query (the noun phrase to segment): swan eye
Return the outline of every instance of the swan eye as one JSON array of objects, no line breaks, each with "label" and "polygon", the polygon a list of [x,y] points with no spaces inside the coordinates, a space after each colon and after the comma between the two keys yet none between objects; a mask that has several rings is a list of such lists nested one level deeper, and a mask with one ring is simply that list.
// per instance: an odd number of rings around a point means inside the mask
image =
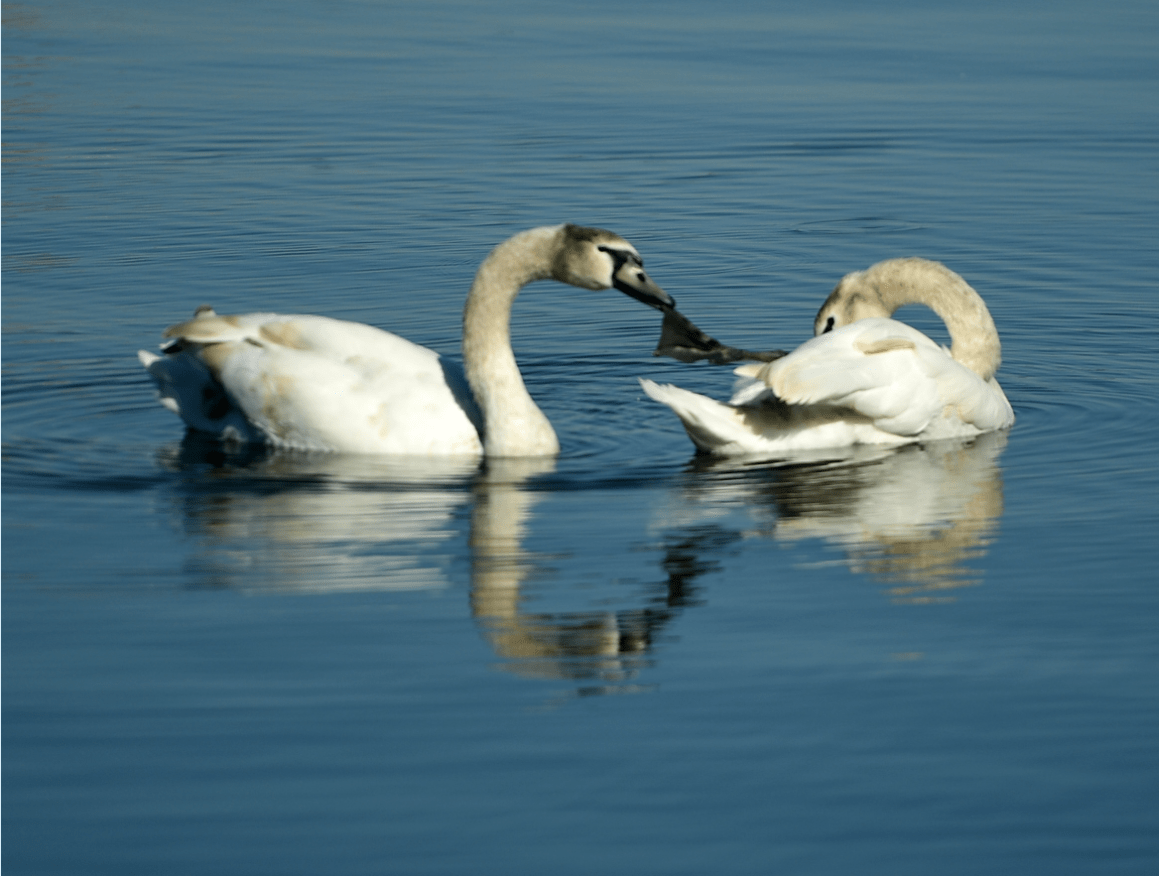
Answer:
[{"label": "swan eye", "polygon": [[831,315],[827,320],[824,328],[821,333],[826,333],[830,331],[834,328],[835,322],[835,318]]}]

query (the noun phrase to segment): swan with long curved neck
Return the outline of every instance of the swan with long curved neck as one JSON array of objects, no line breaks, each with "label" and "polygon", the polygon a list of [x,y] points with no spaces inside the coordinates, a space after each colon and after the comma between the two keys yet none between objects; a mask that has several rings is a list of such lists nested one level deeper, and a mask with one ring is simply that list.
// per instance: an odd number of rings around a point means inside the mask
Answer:
[{"label": "swan with long curved neck", "polygon": [[622,237],[601,229],[562,225],[529,229],[498,245],[480,265],[466,302],[463,319],[463,368],[406,339],[367,325],[317,316],[258,314],[222,316],[202,307],[193,320],[168,328],[161,356],[141,350],[138,357],[156,382],[160,401],[193,428],[227,439],[289,448],[346,452],[439,455],[544,456],[559,452],[556,433],[527,391],[512,351],[509,327],[512,304],[523,285],[546,278],[591,290],[615,288],[653,307],[672,307],[672,299],[644,273],[638,251]]},{"label": "swan with long curved neck", "polygon": [[[1011,426],[1014,413],[995,377],[1002,356],[996,326],[981,296],[958,275],[937,262],[916,258],[886,260],[842,279],[819,310],[814,325],[815,337],[773,362],[740,366],[735,372],[743,378],[727,405],[677,387],[641,380],[645,393],[672,408],[699,450],[719,455],[771,454],[863,444],[889,445],[975,435]],[[906,304],[926,304],[945,322],[952,342],[947,350],[917,330],[889,317]]]}]

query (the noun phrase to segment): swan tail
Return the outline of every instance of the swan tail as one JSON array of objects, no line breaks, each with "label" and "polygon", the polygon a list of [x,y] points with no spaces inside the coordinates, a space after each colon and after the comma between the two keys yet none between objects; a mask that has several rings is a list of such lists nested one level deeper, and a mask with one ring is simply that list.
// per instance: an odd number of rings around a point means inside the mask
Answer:
[{"label": "swan tail", "polygon": [[699,394],[668,384],[662,385],[640,377],[640,383],[645,393],[651,398],[671,408],[679,418],[692,441],[702,451],[717,454],[727,454],[744,445],[750,436],[742,414],[735,408]]},{"label": "swan tail", "polygon": [[168,352],[160,355],[144,350],[138,350],[138,359],[151,376],[156,387],[158,400],[163,406],[178,416],[192,429],[214,435],[225,441],[247,443],[262,443],[264,439],[251,425],[233,403],[224,389],[200,360],[186,352]]}]

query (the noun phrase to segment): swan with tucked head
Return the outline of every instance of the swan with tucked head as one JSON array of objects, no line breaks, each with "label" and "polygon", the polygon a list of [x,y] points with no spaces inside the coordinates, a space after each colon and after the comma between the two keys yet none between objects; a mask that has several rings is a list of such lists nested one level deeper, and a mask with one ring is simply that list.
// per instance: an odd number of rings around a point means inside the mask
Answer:
[{"label": "swan with tucked head", "polygon": [[[719,455],[771,454],[863,444],[892,445],[951,437],[966,437],[1009,427],[1015,416],[995,376],[1002,357],[997,330],[983,299],[960,276],[937,262],[916,258],[886,260],[842,279],[820,309],[814,324],[815,337],[773,362],[740,366],[736,371],[742,378],[727,405],[680,388],[641,380],[645,393],[672,408],[699,450]],[[949,350],[912,327],[889,317],[906,304],[925,304],[944,320],[951,337]]]},{"label": "swan with tucked head", "polygon": [[200,308],[194,319],[167,329],[161,356],[141,350],[138,357],[155,381],[161,403],[181,417],[189,427],[227,439],[296,449],[385,454],[524,456],[549,456],[560,450],[554,430],[525,387],[512,350],[509,327],[512,304],[523,285],[546,278],[591,290],[615,288],[653,307],[672,307],[672,299],[644,273],[639,252],[622,237],[601,229],[562,225],[529,229],[498,245],[480,265],[467,299],[463,319],[463,368],[401,337],[367,325],[318,316],[258,314],[219,316],[210,308]]}]

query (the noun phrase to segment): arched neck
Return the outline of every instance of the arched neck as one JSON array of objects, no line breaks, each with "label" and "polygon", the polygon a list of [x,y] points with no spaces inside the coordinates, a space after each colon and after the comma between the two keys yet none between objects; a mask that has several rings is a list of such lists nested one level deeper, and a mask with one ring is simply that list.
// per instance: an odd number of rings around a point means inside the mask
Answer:
[{"label": "arched neck", "polygon": [[901,307],[910,304],[922,304],[933,310],[945,323],[951,339],[951,353],[954,359],[988,380],[994,376],[1001,362],[1001,346],[996,326],[981,296],[957,274],[939,263],[919,258],[889,260],[863,272],[862,281],[874,290],[882,308],[880,315],[890,316]]},{"label": "arched neck", "polygon": [[528,393],[516,362],[510,339],[510,318],[512,305],[524,284],[551,277],[552,262],[559,245],[559,227],[546,227],[521,233],[496,247],[484,261],[478,270],[464,309],[462,351],[466,375],[484,418],[484,445],[487,456],[531,456],[556,454],[559,449],[558,440],[549,422]]}]

